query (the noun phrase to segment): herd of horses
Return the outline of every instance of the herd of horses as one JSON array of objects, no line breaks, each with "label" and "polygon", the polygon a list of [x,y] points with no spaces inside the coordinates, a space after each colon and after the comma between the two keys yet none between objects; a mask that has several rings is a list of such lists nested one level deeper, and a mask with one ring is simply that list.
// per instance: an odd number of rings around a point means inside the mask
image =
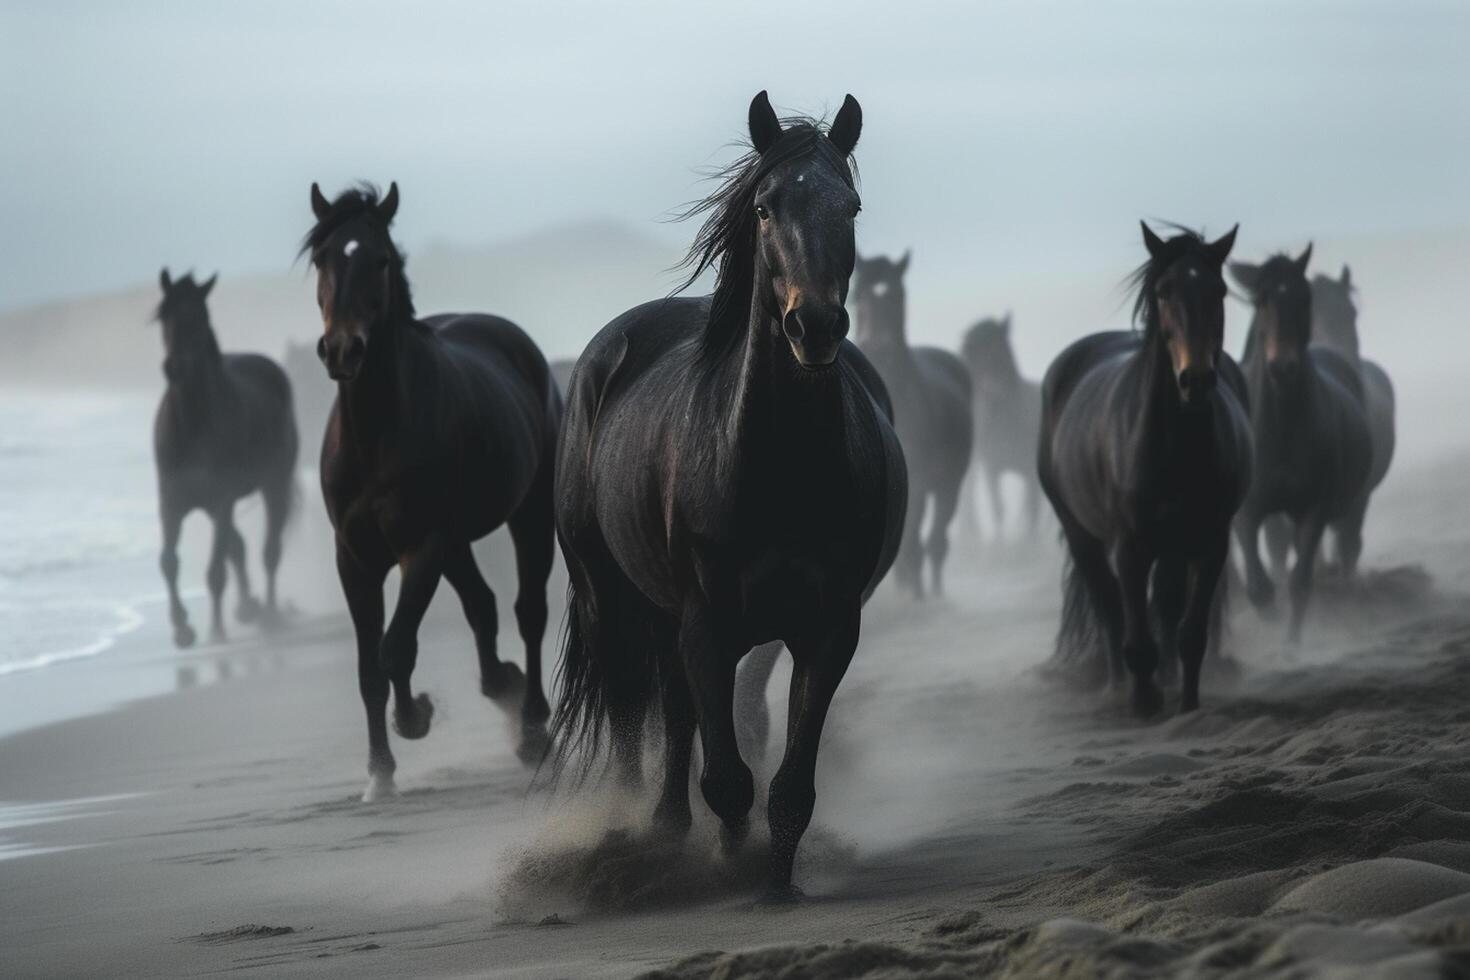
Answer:
[{"label": "herd of horses", "polygon": [[[1234,533],[1243,554],[1246,595],[1262,608],[1273,602],[1273,576],[1289,580],[1291,639],[1299,637],[1325,530],[1345,573],[1355,567],[1369,495],[1387,470],[1393,449],[1393,391],[1384,372],[1359,354],[1350,276],[1306,278],[1310,253],[1228,264],[1236,231],[1212,241],[1178,226],[1164,238],[1142,225],[1147,258],[1134,276],[1136,329],[1087,335],[1060,352],[1039,384],[1020,375],[1010,341],[1011,318],[982,320],[964,336],[960,354],[909,343],[904,278],[911,257],[858,256],[853,225],[861,207],[852,164],[863,113],[850,95],[828,127],[808,118],[779,118],[763,91],[748,106],[749,151],[724,171],[686,261],[689,281],[713,270],[713,294],[657,298],[613,318],[574,362],[548,363],[528,333],[501,317],[473,314],[419,317],[391,230],[399,189],[350,188],[330,200],[311,185],[312,226],[301,248],[315,270],[322,328],[315,354],[338,389],[322,433],[320,485],[335,535],[337,569],[357,638],[358,681],[369,733],[369,802],[395,793],[387,713],[401,738],[425,737],[435,705],[412,687],[419,626],[442,577],[455,589],[475,638],[483,693],[518,718],[522,759],[641,785],[645,739],[655,722],[664,737],[655,829],[675,840],[689,830],[693,740],[700,737],[700,788],[730,851],[743,845],[756,792],[744,752],[764,751],[766,682],[781,648],[793,658],[785,751],[769,787],[770,895],[790,897],[794,854],[813,813],[815,764],[826,714],[858,644],[864,604],[888,572],[913,597],[942,592],[949,531],[970,474],[985,480],[1000,524],[1002,474],[1021,474],[1031,528],[1047,496],[1069,553],[1055,663],[1073,675],[1128,684],[1140,715],[1163,708],[1159,676],[1178,671],[1183,711],[1198,706],[1200,668],[1218,628]],[[275,574],[293,494],[298,441],[287,374],[264,357],[220,353],[205,304],[212,284],[164,274],[160,308],[168,386],[154,426],[164,540],[162,563],[178,645],[195,641],[176,587],[180,520],[200,508],[216,523],[208,580],[217,637],[228,562],[236,569],[242,620],[276,618]],[[505,524],[514,543],[519,584],[514,607],[526,668],[499,657],[497,598],[478,569],[470,544]],[[541,671],[547,583],[558,541],[570,578],[555,715]],[[232,506],[258,490],[266,499],[266,603],[253,598]],[[1240,364],[1223,347],[1227,271],[1256,308]],[[384,580],[395,565],[402,575],[396,606],[385,616]]]}]

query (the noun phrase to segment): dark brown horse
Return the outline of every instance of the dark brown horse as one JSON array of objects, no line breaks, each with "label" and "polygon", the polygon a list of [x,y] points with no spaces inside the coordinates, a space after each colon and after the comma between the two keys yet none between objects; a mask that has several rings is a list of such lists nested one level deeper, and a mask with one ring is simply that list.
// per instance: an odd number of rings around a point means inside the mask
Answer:
[{"label": "dark brown horse", "polygon": [[732,707],[737,663],[756,645],[783,640],[794,659],[786,753],[769,789],[770,892],[790,896],[793,855],[814,811],[816,758],[827,710],[857,645],[863,599],[885,572],[897,550],[906,502],[903,454],[881,401],[882,382],[857,348],[847,341],[846,291],[854,259],[854,219],[860,207],[848,158],[859,136],[862,110],[850,95],[826,134],[811,119],[779,121],[763,91],[749,105],[752,152],[732,166],[721,189],[700,207],[710,214],[690,254],[694,273],[719,265],[713,297],[656,300],[626,312],[602,329],[582,354],[572,378],[557,470],[557,521],[571,584],[558,731],[591,762],[605,736],[624,778],[635,778],[645,714],[660,701],[666,748],[663,787],[654,820],[667,833],[681,835],[690,827],[689,770],[695,728],[703,740],[703,797],[723,823],[726,848],[738,847],[747,834],[754,780],[737,747]]},{"label": "dark brown horse", "polygon": [[[196,637],[178,593],[178,543],[183,517],[198,508],[214,522],[214,541],[206,576],[212,603],[211,636],[217,641],[225,638],[221,604],[227,577],[226,562],[234,567],[239,595],[237,618],[242,622],[262,620],[268,625],[278,620],[276,577],[282,551],[282,533],[293,506],[298,443],[290,385],[279,365],[259,354],[222,354],[211,325],[206,300],[218,277],[197,284],[189,274],[175,282],[165,268],[159,276],[163,297],[157,311],[167,351],[163,369],[168,384],[154,421],[154,448],[158,477],[163,541],[161,567],[168,589],[175,644],[190,647]],[[266,524],[264,551],[267,596],[263,607],[252,593],[248,576],[245,543],[233,520],[235,502],[258,491],[264,497]]]},{"label": "dark brown horse", "polygon": [[[318,272],[318,299],[324,325],[317,352],[340,390],[325,432],[321,462],[322,489],[336,535],[337,567],[357,635],[359,687],[367,715],[370,754],[366,802],[394,793],[395,763],[388,742],[385,714],[391,682],[396,730],[406,739],[426,736],[434,708],[427,695],[412,692],[418,628],[442,576],[456,589],[475,638],[484,695],[521,714],[521,757],[533,764],[545,755],[548,708],[541,681],[541,644],[548,617],[545,589],[555,549],[550,492],[561,401],[543,356],[528,336],[508,320],[480,314],[449,314],[420,319],[416,316],[401,256],[388,231],[399,201],[396,183],[383,200],[369,187],[346,191],[329,203],[313,183],[310,202],[317,222],[302,245]],[[498,616],[495,597],[476,566],[470,543],[507,524],[516,550],[519,591],[513,608],[526,651],[526,672],[497,655]],[[395,564],[402,574],[397,606],[384,632],[383,580]]]},{"label": "dark brown horse", "polygon": [[[882,257],[857,258],[853,282],[857,315],[856,342],[883,378],[894,406],[895,425],[908,463],[909,503],[902,546],[894,567],[894,579],[919,599],[924,596],[923,563],[928,557],[934,593],[943,594],[943,565],[949,550],[949,534],[972,451],[973,430],[971,377],[963,362],[951,352],[936,347],[911,345],[907,339],[905,275],[910,261],[909,252],[897,261]],[[921,536],[926,512],[930,523],[926,541]]]},{"label": "dark brown horse", "polygon": [[[1000,537],[1005,519],[1001,479],[1007,472],[1019,476],[1024,483],[1027,526],[1032,534],[1036,533],[1042,497],[1035,466],[1037,440],[1040,426],[1041,400],[1040,384],[1021,375],[1011,341],[1012,317],[1008,312],[1004,318],[984,318],[971,327],[962,339],[961,354],[973,380],[974,460],[971,472],[985,480],[992,510],[995,537]],[[966,509],[975,506],[972,495],[963,502]]]},{"label": "dark brown horse", "polygon": [[1345,358],[1328,348],[1310,347],[1312,294],[1305,274],[1312,247],[1298,257],[1277,254],[1263,264],[1231,263],[1231,274],[1247,292],[1256,310],[1245,345],[1244,366],[1250,389],[1256,476],[1236,522],[1245,561],[1247,595],[1259,609],[1272,605],[1275,589],[1259,555],[1261,524],[1272,515],[1285,515],[1293,528],[1296,559],[1289,578],[1291,606],[1288,640],[1298,642],[1312,589],[1315,564],[1324,529],[1334,526],[1344,556],[1357,557],[1370,486],[1372,441],[1364,405],[1361,375]]},{"label": "dark brown horse", "polygon": [[1200,669],[1216,616],[1217,589],[1228,554],[1232,518],[1251,484],[1252,448],[1245,379],[1223,348],[1225,286],[1221,268],[1234,242],[1235,230],[1212,243],[1184,229],[1164,242],[1145,223],[1142,234],[1150,257],[1137,273],[1135,315],[1143,331],[1095,333],[1072,344],[1054,360],[1043,381],[1043,411],[1038,466],[1041,483],[1059,518],[1070,554],[1057,656],[1062,663],[1092,667],[1105,657],[1116,682],[1126,667],[1134,679],[1133,703],[1138,714],[1151,715],[1163,706],[1154,678],[1161,643],[1181,664],[1183,711],[1197,708]]}]

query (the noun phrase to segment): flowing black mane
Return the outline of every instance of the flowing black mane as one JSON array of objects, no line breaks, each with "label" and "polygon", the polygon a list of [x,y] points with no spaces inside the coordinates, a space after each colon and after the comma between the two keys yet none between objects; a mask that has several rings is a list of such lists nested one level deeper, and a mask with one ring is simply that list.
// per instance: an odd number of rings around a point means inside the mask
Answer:
[{"label": "flowing black mane", "polygon": [[383,220],[380,209],[381,195],[376,185],[363,181],[339,194],[332,202],[328,211],[304,236],[297,256],[308,256],[313,265],[320,265],[322,250],[339,230],[353,221],[363,221],[381,234],[391,261],[396,281],[395,300],[403,305],[409,317],[413,316],[414,308],[410,289],[405,272],[405,256],[393,241],[389,229],[389,222]]},{"label": "flowing black mane", "polygon": [[717,275],[704,342],[705,355],[717,361],[730,351],[745,329],[754,276],[755,240],[755,194],[762,181],[778,167],[792,160],[818,158],[833,168],[850,188],[855,186],[855,163],[843,155],[826,135],[821,121],[806,116],[782,119],[783,133],[763,154],[751,149],[727,166],[707,175],[719,183],[713,194],[687,208],[678,218],[682,220],[700,215],[708,215],[679,267],[688,270],[688,275],[677,291],[689,287],[706,269],[715,268]]}]

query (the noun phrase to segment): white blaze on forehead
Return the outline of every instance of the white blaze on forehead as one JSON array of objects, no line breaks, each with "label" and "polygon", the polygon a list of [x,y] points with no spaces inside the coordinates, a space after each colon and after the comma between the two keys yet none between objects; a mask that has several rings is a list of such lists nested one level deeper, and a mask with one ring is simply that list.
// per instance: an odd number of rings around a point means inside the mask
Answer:
[{"label": "white blaze on forehead", "polygon": [[343,250],[343,254],[348,257],[352,256],[359,246],[358,240],[351,240],[346,243]]},{"label": "white blaze on forehead", "polygon": [[805,172],[797,175],[796,180],[799,183],[804,182],[806,176]]}]

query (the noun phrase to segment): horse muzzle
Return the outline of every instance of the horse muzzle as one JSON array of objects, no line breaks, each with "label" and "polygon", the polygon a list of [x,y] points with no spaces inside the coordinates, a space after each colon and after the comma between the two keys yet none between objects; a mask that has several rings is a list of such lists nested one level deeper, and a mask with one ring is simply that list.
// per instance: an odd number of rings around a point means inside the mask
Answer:
[{"label": "horse muzzle", "polygon": [[365,358],[366,342],[360,335],[338,335],[322,336],[318,343],[317,348],[318,356],[326,368],[330,378],[335,381],[351,381],[356,377]]},{"label": "horse muzzle", "polygon": [[824,307],[801,306],[788,312],[781,323],[783,331],[799,366],[808,370],[821,370],[834,365],[849,328],[849,319],[846,310],[840,306],[830,308]]},{"label": "horse muzzle", "polygon": [[1184,405],[1192,408],[1206,405],[1217,387],[1218,377],[1217,371],[1208,367],[1189,367],[1180,372],[1177,381],[1181,399]]}]

